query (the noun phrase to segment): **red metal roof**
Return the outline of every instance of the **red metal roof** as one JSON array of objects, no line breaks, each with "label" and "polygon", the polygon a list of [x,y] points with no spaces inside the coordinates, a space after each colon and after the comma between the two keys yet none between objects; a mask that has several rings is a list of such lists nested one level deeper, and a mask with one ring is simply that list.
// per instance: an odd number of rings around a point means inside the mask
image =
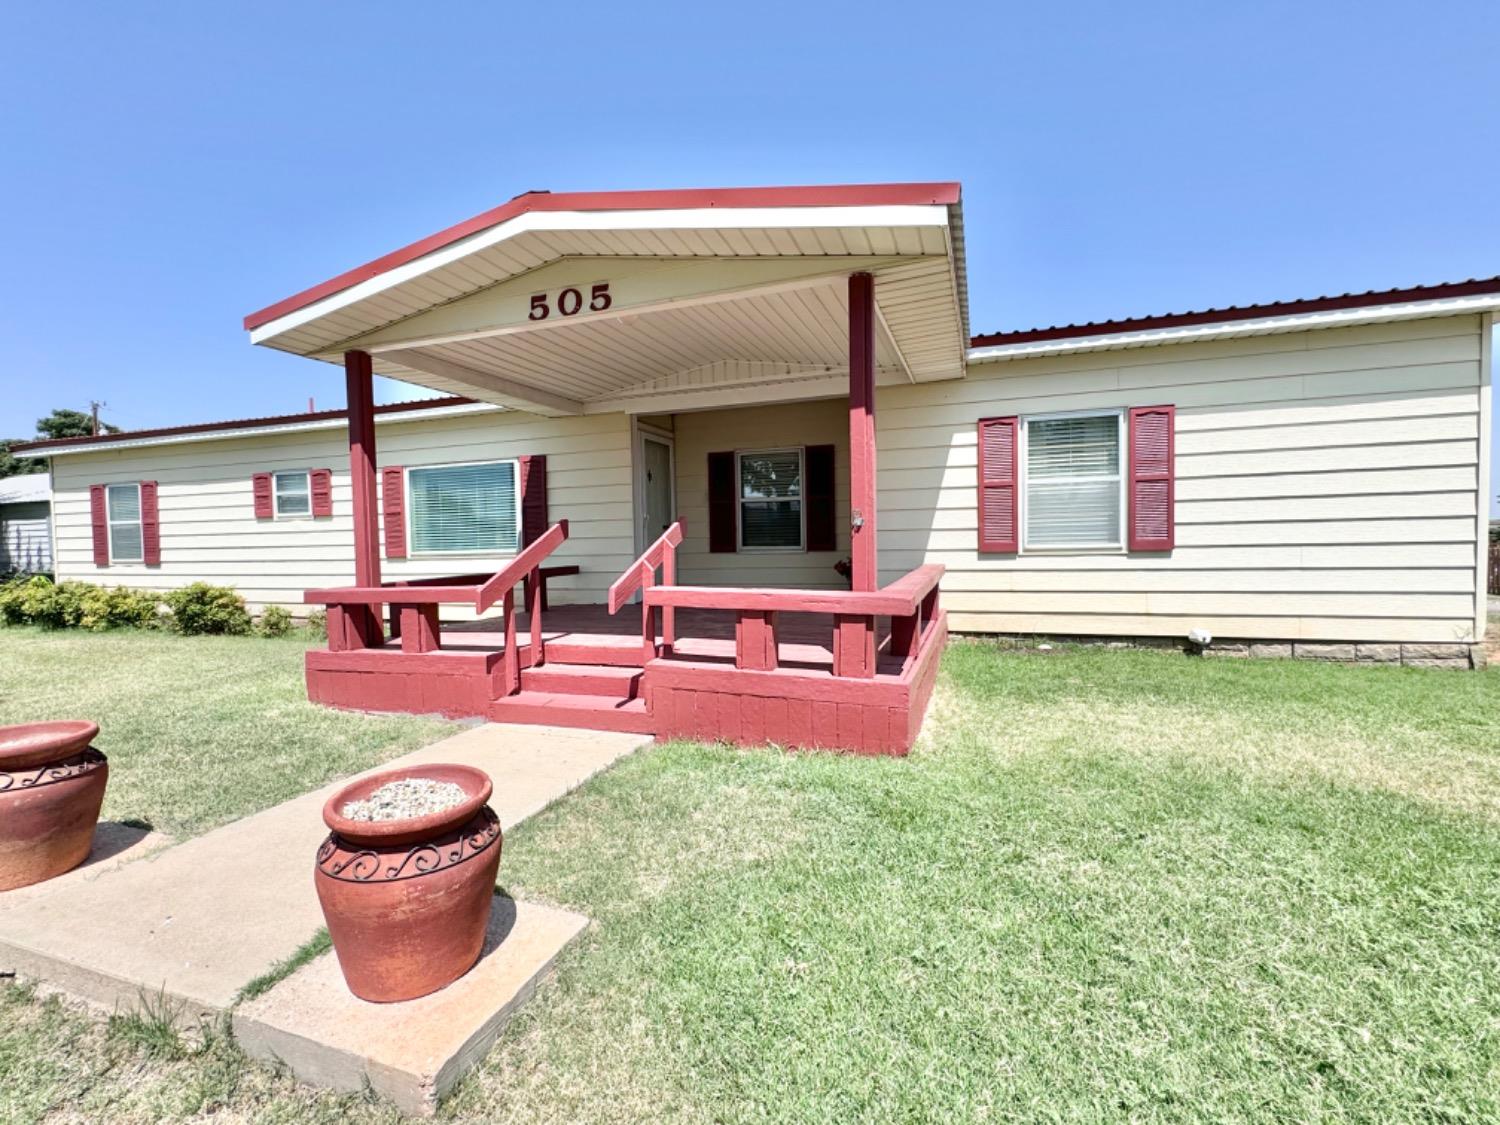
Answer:
[{"label": "red metal roof", "polygon": [[[320,411],[193,424],[55,439],[40,439],[10,446],[11,452],[20,453],[32,448],[67,446],[100,445],[157,437],[180,436],[221,431],[266,428],[285,425],[344,418],[347,414],[346,408]],[[374,408],[376,415],[445,408],[471,404],[475,401],[458,395],[439,398],[380,405]]]},{"label": "red metal roof", "polygon": [[973,336],[970,341],[971,348],[1046,341],[1166,328],[1222,323],[1298,314],[1362,308],[1390,304],[1494,294],[1500,295],[1500,277],[1456,282],[1247,305],[1019,330]]},{"label": "red metal roof", "polygon": [[244,328],[252,330],[331,295],[527,212],[572,211],[620,211],[674,209],[912,205],[953,205],[960,200],[960,185],[955,182],[927,183],[805,186],[563,193],[540,191],[526,192],[493,209],[410,244],[244,317]]}]

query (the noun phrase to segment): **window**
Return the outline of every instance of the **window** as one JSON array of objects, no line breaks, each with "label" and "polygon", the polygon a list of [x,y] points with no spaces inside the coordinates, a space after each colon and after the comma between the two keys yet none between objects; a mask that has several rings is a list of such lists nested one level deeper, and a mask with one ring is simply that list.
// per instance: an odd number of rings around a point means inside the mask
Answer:
[{"label": "window", "polygon": [[107,485],[107,512],[110,562],[144,562],[140,493],[139,483]]},{"label": "window", "polygon": [[1026,549],[1121,548],[1123,518],[1122,453],[1123,443],[1121,412],[1026,418],[1022,465],[1024,476],[1024,545]]},{"label": "window", "polygon": [[746,452],[738,454],[740,548],[744,549],[801,550],[804,544],[802,497],[803,453],[800,448]]},{"label": "window", "polygon": [[409,539],[414,554],[479,553],[514,553],[519,547],[519,475],[515,460],[497,462],[416,468],[407,470]]},{"label": "window", "polygon": [[310,475],[307,470],[298,471],[278,472],[274,474],[274,498],[276,519],[289,518],[308,517],[312,514],[311,505]]}]

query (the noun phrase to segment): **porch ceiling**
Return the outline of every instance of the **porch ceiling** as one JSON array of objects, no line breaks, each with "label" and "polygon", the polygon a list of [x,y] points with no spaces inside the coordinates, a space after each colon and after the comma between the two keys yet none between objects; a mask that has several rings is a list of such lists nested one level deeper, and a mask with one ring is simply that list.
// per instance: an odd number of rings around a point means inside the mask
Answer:
[{"label": "porch ceiling", "polygon": [[[861,196],[837,195],[837,205],[657,209],[524,212],[357,281],[351,274],[246,319],[254,342],[335,363],[352,349],[370,352],[376,372],[432,388],[543,414],[683,410],[774,398],[806,398],[845,393],[848,357],[847,276],[856,270],[874,274],[878,313],[876,361],[881,383],[962,377],[967,349],[957,189],[948,197],[911,184],[913,202],[856,202]],[[893,189],[820,189],[844,193]]]}]

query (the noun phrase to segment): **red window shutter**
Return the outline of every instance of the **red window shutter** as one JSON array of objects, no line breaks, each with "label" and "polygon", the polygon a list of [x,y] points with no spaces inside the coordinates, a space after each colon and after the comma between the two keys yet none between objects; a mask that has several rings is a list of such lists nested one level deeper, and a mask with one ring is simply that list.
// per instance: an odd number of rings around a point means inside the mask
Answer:
[{"label": "red window shutter", "polygon": [[807,446],[804,452],[804,475],[803,489],[806,527],[806,550],[811,551],[835,551],[836,545],[835,445]]},{"label": "red window shutter", "polygon": [[979,475],[978,518],[979,527],[978,548],[982,553],[1016,553],[1019,547],[1018,458],[1018,418],[1012,416],[979,420],[978,427]]},{"label": "red window shutter", "polygon": [[519,458],[519,467],[521,486],[521,545],[526,546],[544,534],[548,526],[546,455],[527,455]]},{"label": "red window shutter", "polygon": [[96,567],[107,567],[110,561],[109,556],[106,491],[104,485],[90,485],[90,503],[93,561]]},{"label": "red window shutter", "polygon": [[709,549],[711,553],[733,553],[737,550],[738,530],[738,518],[737,483],[735,477],[735,453],[731,452],[710,452],[707,457],[709,536]]},{"label": "red window shutter", "polygon": [[309,474],[311,501],[311,513],[313,517],[331,517],[333,513],[332,484],[332,474],[330,469],[311,469]]},{"label": "red window shutter", "polygon": [[139,481],[139,492],[142,530],[143,564],[150,566],[158,566],[161,562],[161,549],[158,502],[158,485],[156,481]]},{"label": "red window shutter", "polygon": [[399,466],[390,466],[382,468],[382,506],[385,552],[387,559],[403,558],[407,556],[407,547],[404,508],[404,469]]},{"label": "red window shutter", "polygon": [[256,519],[270,519],[274,517],[272,473],[254,473],[252,479],[253,485],[254,511]]},{"label": "red window shutter", "polygon": [[1131,551],[1168,551],[1173,549],[1175,540],[1174,494],[1175,406],[1132,407],[1129,411],[1129,439],[1128,546]]}]

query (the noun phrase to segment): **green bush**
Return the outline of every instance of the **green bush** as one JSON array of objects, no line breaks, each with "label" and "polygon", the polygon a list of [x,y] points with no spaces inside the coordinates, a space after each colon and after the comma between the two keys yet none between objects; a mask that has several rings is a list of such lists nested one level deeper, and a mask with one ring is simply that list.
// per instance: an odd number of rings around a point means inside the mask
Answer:
[{"label": "green bush", "polygon": [[160,598],[155,594],[123,587],[105,588],[90,585],[81,597],[82,611],[79,624],[84,629],[99,631],[115,628],[155,628],[160,622]]},{"label": "green bush", "polygon": [[214,586],[203,582],[198,582],[167,593],[164,599],[172,614],[172,627],[184,635],[214,634],[219,635],[242,635],[250,632],[252,624],[244,599],[231,588]]},{"label": "green bush", "polygon": [[80,623],[84,613],[83,599],[93,587],[82,582],[67,582],[57,585],[43,575],[13,581],[0,588],[0,619],[7,624],[34,624],[53,629],[75,627]]},{"label": "green bush", "polygon": [[258,631],[265,637],[284,637],[291,631],[293,624],[292,614],[286,608],[276,605],[268,605],[264,610],[258,622]]},{"label": "green bush", "polygon": [[306,620],[306,627],[311,634],[316,637],[326,639],[327,635],[327,613],[325,609],[317,609],[310,612]]}]

